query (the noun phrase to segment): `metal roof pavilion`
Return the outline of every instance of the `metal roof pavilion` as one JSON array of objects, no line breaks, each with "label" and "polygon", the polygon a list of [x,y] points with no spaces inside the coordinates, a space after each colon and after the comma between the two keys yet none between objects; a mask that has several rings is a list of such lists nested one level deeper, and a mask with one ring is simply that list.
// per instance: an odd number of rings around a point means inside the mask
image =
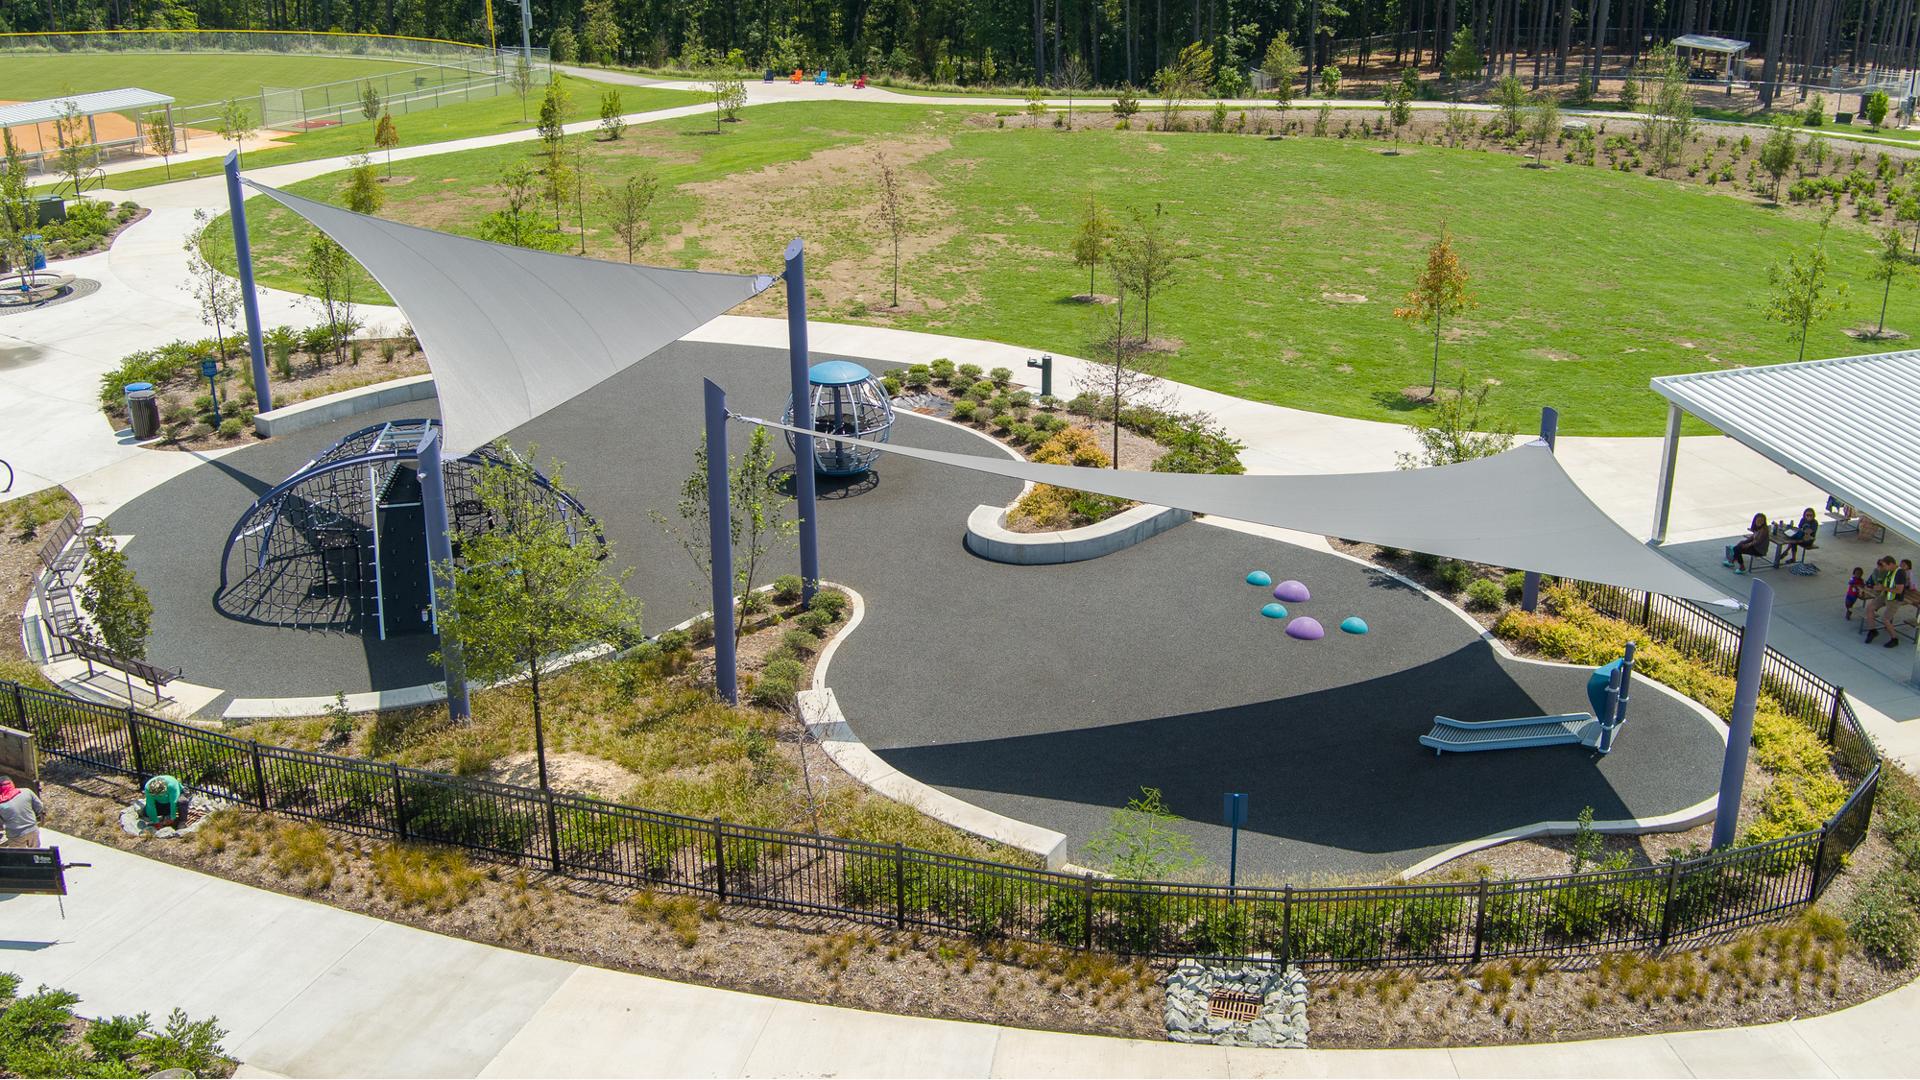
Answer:
[{"label": "metal roof pavilion", "polygon": [[170,96],[138,88],[130,87],[0,106],[0,128],[55,122],[70,111],[86,116],[139,110],[172,105],[175,99]]},{"label": "metal roof pavilion", "polygon": [[1686,34],[1674,39],[1671,43],[1674,47],[1726,54],[1736,54],[1746,51],[1750,46],[1750,42],[1702,34]]},{"label": "metal roof pavilion", "polygon": [[1665,540],[1682,412],[1691,414],[1911,540],[1920,540],[1920,437],[1920,350],[1896,352],[1660,377],[1651,380],[1652,388],[1670,402],[1655,517],[1654,541]]}]

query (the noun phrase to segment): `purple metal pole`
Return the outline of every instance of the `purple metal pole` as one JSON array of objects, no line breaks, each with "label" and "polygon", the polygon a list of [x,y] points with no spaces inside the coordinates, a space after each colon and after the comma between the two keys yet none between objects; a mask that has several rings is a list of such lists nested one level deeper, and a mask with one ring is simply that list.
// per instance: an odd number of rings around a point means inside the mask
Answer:
[{"label": "purple metal pole", "polygon": [[[1557,410],[1551,407],[1543,407],[1541,416],[1540,437],[1546,444],[1550,452],[1554,450],[1557,433]],[[1522,610],[1533,612],[1537,606],[1540,577],[1537,572],[1527,571],[1524,576],[1523,587]]]},{"label": "purple metal pole", "polygon": [[[790,375],[794,425],[805,429],[812,427],[803,239],[795,238],[784,252],[790,355]],[[795,437],[795,490],[799,523],[799,542],[804,602],[810,602],[817,588],[820,576],[816,514],[815,440],[810,437]]]},{"label": "purple metal pole", "polygon": [[228,154],[224,164],[227,190],[245,320],[247,329],[255,394],[258,412],[266,412],[274,408],[265,353],[252,264],[247,224],[239,176],[239,157],[237,149]]},{"label": "purple metal pole", "polygon": [[[430,426],[419,447],[417,462],[425,520],[425,542],[430,571],[429,581],[435,631],[438,632],[443,595],[451,595],[454,585],[452,577],[453,555],[451,549],[439,430]],[[465,723],[471,715],[464,669],[458,643],[441,638],[441,650],[444,676],[446,681],[449,718],[456,723]]]},{"label": "purple metal pole", "polygon": [[710,380],[704,380],[708,507],[710,530],[711,593],[716,665],[716,688],[721,697],[733,705],[738,703],[737,671],[733,625],[733,578],[726,398],[723,390]]},{"label": "purple metal pole", "polygon": [[1742,633],[1734,696],[1729,724],[1728,740],[1719,787],[1718,808],[1711,845],[1715,849],[1733,844],[1737,832],[1739,811],[1770,624],[1773,591],[1763,580],[1753,579],[1751,585],[1747,616]]}]

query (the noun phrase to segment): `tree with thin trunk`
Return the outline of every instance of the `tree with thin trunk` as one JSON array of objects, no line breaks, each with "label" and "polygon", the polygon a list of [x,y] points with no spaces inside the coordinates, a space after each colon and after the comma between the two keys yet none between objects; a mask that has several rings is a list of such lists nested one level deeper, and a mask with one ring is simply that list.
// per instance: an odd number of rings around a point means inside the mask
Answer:
[{"label": "tree with thin trunk", "polygon": [[361,101],[363,116],[370,123],[382,114],[382,100],[380,94],[370,81],[364,84]]},{"label": "tree with thin trunk", "polygon": [[1804,360],[1811,327],[1840,310],[1847,294],[1846,282],[1831,283],[1831,262],[1824,246],[1827,223],[1832,218],[1830,213],[1822,225],[1820,237],[1804,252],[1790,252],[1786,259],[1770,268],[1769,278],[1773,291],[1765,303],[1764,318],[1786,325],[1798,344],[1798,359]]},{"label": "tree with thin trunk", "polygon": [[89,618],[80,628],[83,636],[122,658],[137,660],[144,659],[150,634],[153,608],[148,592],[139,582],[125,554],[116,543],[94,536],[86,540],[86,570],[77,588],[79,605]]},{"label": "tree with thin trunk", "polygon": [[1544,90],[1534,93],[1526,115],[1525,129],[1533,149],[1535,167],[1543,166],[1542,154],[1544,146],[1548,141],[1558,137],[1561,130],[1561,118],[1557,99],[1551,91]]},{"label": "tree with thin trunk", "polygon": [[904,191],[898,173],[884,155],[877,151],[874,155],[878,184],[876,192],[875,211],[876,220],[888,233],[892,246],[892,308],[900,307],[900,260],[902,242],[907,226]]},{"label": "tree with thin trunk", "polygon": [[577,226],[579,234],[579,254],[584,256],[587,252],[586,213],[586,196],[589,189],[595,187],[591,172],[592,164],[585,137],[577,137],[569,140],[569,164],[573,179]]},{"label": "tree with thin trunk", "polygon": [[621,185],[609,189],[606,195],[608,224],[625,245],[627,261],[633,263],[636,250],[650,235],[649,211],[658,189],[658,177],[649,170],[627,178]]},{"label": "tree with thin trunk", "polygon": [[356,213],[367,215],[376,214],[384,202],[384,191],[380,186],[372,164],[365,153],[361,152],[352,156],[349,161],[349,179],[346,191],[346,201],[348,208]]},{"label": "tree with thin trunk", "polygon": [[92,179],[98,168],[101,153],[89,130],[88,118],[70,98],[61,104],[54,123],[59,149],[56,159],[58,169],[72,187],[75,197],[79,196],[88,180]]},{"label": "tree with thin trunk", "polygon": [[1263,72],[1272,82],[1271,90],[1279,107],[1283,110],[1290,106],[1296,95],[1301,66],[1300,52],[1291,42],[1286,30],[1278,30],[1269,44],[1263,62]]},{"label": "tree with thin trunk", "polygon": [[354,262],[341,246],[324,233],[315,232],[310,238],[305,269],[309,293],[331,333],[336,360],[345,362],[346,346],[354,327],[353,276]]},{"label": "tree with thin trunk", "polygon": [[564,138],[545,144],[544,161],[541,170],[545,198],[552,205],[554,227],[556,231],[561,228],[564,203],[573,192],[573,174],[570,151]]},{"label": "tree with thin trunk", "polygon": [[525,55],[517,53],[509,78],[510,85],[520,100],[522,107],[522,124],[528,120],[528,101],[536,81],[532,66]]},{"label": "tree with thin trunk", "polygon": [[1431,323],[1433,330],[1433,354],[1429,398],[1437,394],[1437,380],[1443,325],[1447,318],[1477,306],[1477,302],[1468,291],[1469,275],[1453,246],[1449,230],[1443,223],[1441,235],[1430,247],[1425,265],[1416,279],[1414,288],[1406,294],[1406,306],[1394,309],[1394,316],[1411,321]]},{"label": "tree with thin trunk", "polygon": [[609,142],[620,140],[628,124],[624,117],[624,107],[620,91],[616,88],[607,90],[602,96],[600,112],[601,128],[606,134]]},{"label": "tree with thin trunk", "polygon": [[1129,307],[1127,290],[1121,287],[1112,305],[1101,308],[1094,315],[1088,355],[1091,367],[1079,383],[1080,391],[1100,398],[1101,411],[1112,426],[1112,468],[1120,468],[1120,422],[1129,408],[1162,405],[1168,396],[1166,386],[1158,377]]},{"label": "tree with thin trunk", "polygon": [[0,167],[0,255],[24,285],[30,272],[29,265],[31,261],[28,237],[38,231],[37,209],[28,180],[24,155],[10,130],[0,129],[0,149],[4,149],[4,165]]},{"label": "tree with thin trunk", "polygon": [[400,145],[400,138],[397,131],[397,127],[390,112],[383,112],[377,122],[374,140],[375,146],[386,153],[387,178],[392,178],[392,151]]},{"label": "tree with thin trunk", "polygon": [[229,361],[226,330],[234,325],[242,300],[239,283],[216,268],[207,258],[204,249],[211,218],[203,208],[194,212],[194,225],[183,239],[183,248],[188,256],[187,279],[181,287],[193,297],[202,319],[213,331],[224,367]]},{"label": "tree with thin trunk", "polygon": [[1874,279],[1883,281],[1883,300],[1874,334],[1876,339],[1886,336],[1885,319],[1892,286],[1896,280],[1907,277],[1913,272],[1913,268],[1904,249],[1904,239],[1897,227],[1889,227],[1883,235],[1870,276]]},{"label": "tree with thin trunk", "polygon": [[[793,515],[794,498],[788,494],[782,477],[776,473],[775,447],[767,428],[755,426],[743,455],[728,464],[729,530],[735,574],[734,589],[736,596],[750,595],[755,589],[759,571],[776,549],[786,549],[798,534],[798,520]],[[658,527],[681,547],[696,567],[703,584],[712,574],[708,493],[708,460],[703,442],[694,450],[692,470],[683,483],[677,507],[678,524],[656,510],[650,512]],[[736,644],[744,631],[748,604],[736,604],[732,628]]]},{"label": "tree with thin trunk", "polygon": [[1093,194],[1089,193],[1072,241],[1071,252],[1076,266],[1085,267],[1089,274],[1088,302],[1094,301],[1097,295],[1095,274],[1098,264],[1107,257],[1113,242],[1115,224]]},{"label": "tree with thin trunk", "polygon": [[608,573],[607,544],[596,528],[583,528],[580,519],[559,514],[559,494],[565,491],[558,465],[547,469],[551,492],[541,486],[531,464],[508,451],[485,467],[473,494],[494,526],[461,536],[461,558],[452,565],[435,566],[436,577],[451,584],[438,595],[438,633],[443,646],[457,646],[464,678],[488,684],[524,675],[529,696],[540,788],[550,792],[545,752],[542,710],[542,671],[560,657],[602,643],[624,645],[640,638],[641,604],[623,588],[628,572]]},{"label": "tree with thin trunk", "polygon": [[139,119],[141,134],[147,145],[156,149],[163,158],[163,168],[166,178],[170,181],[170,157],[176,150],[177,132],[169,111],[162,109],[150,111]]},{"label": "tree with thin trunk", "polygon": [[1114,243],[1110,262],[1116,277],[1139,300],[1142,347],[1151,348],[1150,322],[1152,298],[1177,282],[1179,265],[1187,256],[1167,233],[1165,226],[1167,219],[1161,205],[1156,203],[1150,215],[1135,209],[1127,226],[1119,232]]},{"label": "tree with thin trunk", "polygon": [[236,99],[229,99],[221,106],[218,122],[218,130],[223,139],[234,144],[236,152],[241,152],[242,143],[256,133],[257,127],[249,110]]},{"label": "tree with thin trunk", "polygon": [[1521,132],[1524,110],[1527,104],[1526,90],[1519,79],[1510,75],[1503,77],[1496,83],[1493,96],[1499,108],[1503,133],[1509,138],[1518,136]]},{"label": "tree with thin trunk", "polygon": [[558,78],[553,78],[549,82],[543,96],[537,127],[539,134],[549,151],[566,137],[565,127],[567,114],[570,107],[570,96]]},{"label": "tree with thin trunk", "polygon": [[1197,41],[1185,46],[1173,63],[1157,72],[1154,78],[1155,89],[1163,97],[1162,114],[1162,130],[1170,130],[1184,101],[1200,95],[1206,89],[1214,66],[1212,49]]},{"label": "tree with thin trunk", "polygon": [[1066,127],[1070,132],[1074,127],[1074,99],[1076,94],[1087,86],[1089,75],[1085,65],[1078,55],[1068,56],[1058,73],[1059,81],[1067,99],[1066,118]]},{"label": "tree with thin trunk", "polygon": [[1768,134],[1759,147],[1758,160],[1761,168],[1770,178],[1769,201],[1778,204],[1781,181],[1793,168],[1799,154],[1801,144],[1796,130],[1799,125],[1788,117],[1776,117],[1771,123]]}]

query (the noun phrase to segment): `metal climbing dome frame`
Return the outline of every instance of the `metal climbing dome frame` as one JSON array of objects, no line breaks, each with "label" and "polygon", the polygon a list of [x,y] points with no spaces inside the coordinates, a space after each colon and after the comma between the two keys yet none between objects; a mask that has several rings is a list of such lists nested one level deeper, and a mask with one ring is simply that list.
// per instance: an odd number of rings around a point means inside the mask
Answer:
[{"label": "metal climbing dome frame", "polygon": [[[883,384],[864,367],[851,361],[835,360],[813,365],[808,372],[812,430],[882,443],[888,442],[895,414]],[[880,451],[830,440],[814,439],[816,471],[827,476],[855,476],[869,471]],[[795,420],[796,410],[791,399],[782,421],[790,425],[804,426],[805,420]],[[787,435],[789,446],[794,446],[797,436]]]},{"label": "metal climbing dome frame", "polygon": [[[372,425],[344,437],[259,498],[242,514],[224,544],[216,606],[230,617],[262,624],[387,636],[435,631],[432,576],[426,548],[425,512],[417,467],[421,441],[438,420],[410,419]],[[453,555],[458,561],[464,537],[478,534],[494,525],[476,492],[485,468],[507,462],[502,452],[487,447],[444,465]],[[547,495],[550,511],[569,523],[569,536],[599,535],[598,525],[579,503],[535,471],[533,480]]]}]

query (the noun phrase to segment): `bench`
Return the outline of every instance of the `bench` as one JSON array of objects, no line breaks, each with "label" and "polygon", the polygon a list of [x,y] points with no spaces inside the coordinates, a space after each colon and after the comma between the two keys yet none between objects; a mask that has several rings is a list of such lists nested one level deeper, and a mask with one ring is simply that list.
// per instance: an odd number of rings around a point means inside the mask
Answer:
[{"label": "bench", "polygon": [[132,702],[132,680],[136,678],[150,686],[156,701],[163,700],[161,692],[164,687],[180,677],[183,672],[179,669],[169,670],[146,661],[124,657],[78,635],[54,633],[50,635],[68,654],[78,657],[87,663],[89,680],[96,675],[96,664],[120,671],[127,680],[128,698]]},{"label": "bench", "polygon": [[1437,756],[1445,752],[1469,752],[1577,744],[1598,748],[1601,724],[1589,713],[1577,713],[1484,721],[1461,721],[1442,716],[1434,716],[1432,731],[1418,739],[1419,743],[1434,750]]}]

